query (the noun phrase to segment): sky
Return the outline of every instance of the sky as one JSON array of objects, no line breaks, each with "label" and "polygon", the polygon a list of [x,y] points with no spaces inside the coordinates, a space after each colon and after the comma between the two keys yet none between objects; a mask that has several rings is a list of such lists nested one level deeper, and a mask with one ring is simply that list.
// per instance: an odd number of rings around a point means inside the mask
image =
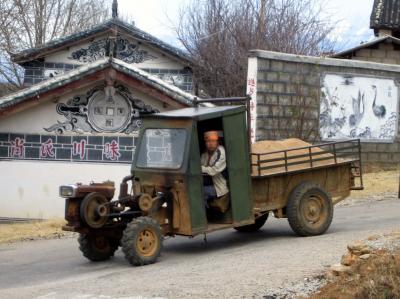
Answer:
[{"label": "sky", "polygon": [[[119,0],[119,15],[129,20],[133,20],[136,26],[145,31],[161,39],[178,47],[181,47],[174,33],[173,27],[178,21],[179,11],[181,7],[191,2],[193,0]],[[347,49],[369,40],[373,39],[373,31],[369,29],[369,23],[370,15],[372,10],[373,0],[322,0],[325,4],[325,14],[332,16],[333,21],[338,24],[330,37],[337,42],[335,50],[339,51]]]}]

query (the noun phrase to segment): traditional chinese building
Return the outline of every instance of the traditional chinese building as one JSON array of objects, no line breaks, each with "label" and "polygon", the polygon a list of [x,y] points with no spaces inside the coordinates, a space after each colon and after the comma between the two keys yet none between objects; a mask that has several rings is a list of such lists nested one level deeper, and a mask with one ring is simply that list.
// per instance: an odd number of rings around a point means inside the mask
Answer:
[{"label": "traditional chinese building", "polygon": [[19,217],[36,218],[62,216],[64,203],[58,196],[58,186],[67,183],[112,180],[118,183],[129,171],[135,147],[135,142],[143,114],[190,106],[193,100],[190,61],[184,53],[132,25],[118,19],[114,1],[113,18],[91,29],[49,42],[40,47],[26,50],[13,56],[14,61],[22,66],[25,72],[25,89],[0,98],[0,187],[2,193],[0,217]]}]

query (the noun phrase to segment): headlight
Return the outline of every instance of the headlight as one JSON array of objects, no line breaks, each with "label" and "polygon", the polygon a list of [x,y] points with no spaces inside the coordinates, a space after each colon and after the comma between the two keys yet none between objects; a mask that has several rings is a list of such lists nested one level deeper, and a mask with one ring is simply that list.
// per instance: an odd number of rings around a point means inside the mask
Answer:
[{"label": "headlight", "polygon": [[60,186],[59,191],[59,195],[66,198],[75,197],[76,193],[76,186],[74,185],[67,185],[65,186]]}]

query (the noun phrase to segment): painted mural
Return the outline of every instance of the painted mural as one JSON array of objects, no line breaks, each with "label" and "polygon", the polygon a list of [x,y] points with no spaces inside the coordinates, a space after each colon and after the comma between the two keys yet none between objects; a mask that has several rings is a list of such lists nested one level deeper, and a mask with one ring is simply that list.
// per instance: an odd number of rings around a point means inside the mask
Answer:
[{"label": "painted mural", "polygon": [[396,134],[398,114],[398,87],[393,79],[389,79],[355,76],[332,74],[326,74],[324,78],[321,94],[320,111],[320,134],[322,139],[338,139],[359,138],[364,141],[393,141]]},{"label": "painted mural", "polygon": [[63,134],[67,132],[82,133],[123,133],[128,134],[137,133],[141,124],[140,115],[158,112],[158,110],[153,108],[142,101],[134,97],[127,88],[121,85],[114,87],[102,85],[89,90],[85,95],[77,95],[70,99],[65,103],[61,103],[57,104],[56,109],[57,113],[65,117],[66,121],[60,121],[43,129],[48,132],[53,132],[57,134]]},{"label": "painted mural", "polygon": [[[118,36],[116,40],[116,58],[122,60],[127,63],[141,63],[148,60],[156,59],[155,55],[151,55],[148,51],[140,49],[140,46],[136,44],[131,42],[127,39],[120,36]],[[87,63],[95,61],[106,56],[110,41],[107,37],[103,39],[97,40],[90,43],[87,47],[79,49],[71,53],[69,59],[78,61],[82,63]]]}]

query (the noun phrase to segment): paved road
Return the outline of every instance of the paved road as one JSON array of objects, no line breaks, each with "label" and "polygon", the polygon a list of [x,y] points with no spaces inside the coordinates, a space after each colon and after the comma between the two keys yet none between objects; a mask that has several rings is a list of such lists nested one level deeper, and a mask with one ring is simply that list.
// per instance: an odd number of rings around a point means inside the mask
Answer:
[{"label": "paved road", "polygon": [[317,273],[327,265],[338,262],[348,243],[375,233],[389,231],[395,228],[400,228],[400,200],[389,200],[377,202],[368,202],[351,206],[341,206],[336,208],[333,223],[328,233],[322,236],[306,238],[295,237],[285,220],[270,219],[260,232],[246,235],[230,230],[217,232],[208,236],[208,244],[204,243],[201,236],[193,239],[179,238],[166,240],[163,255],[158,263],[143,267],[129,267],[119,250],[115,258],[109,261],[100,263],[91,263],[81,257],[76,240],[72,239],[38,241],[0,246],[0,298],[118,298],[167,297],[171,298],[246,297],[261,297],[267,289],[275,288]]}]

